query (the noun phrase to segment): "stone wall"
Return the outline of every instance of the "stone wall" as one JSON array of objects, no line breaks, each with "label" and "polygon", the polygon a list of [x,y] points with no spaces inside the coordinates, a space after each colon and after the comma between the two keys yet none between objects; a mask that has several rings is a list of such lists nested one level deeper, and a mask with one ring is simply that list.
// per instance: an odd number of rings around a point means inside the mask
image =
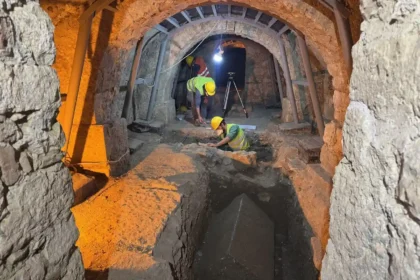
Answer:
[{"label": "stone wall", "polygon": [[1,0],[0,5],[0,35],[1,39],[0,52],[0,230],[0,279],[84,279],[84,272],[80,252],[75,246],[78,234],[70,208],[73,202],[73,196],[71,178],[68,170],[61,161],[64,154],[59,150],[65,141],[60,125],[55,119],[60,105],[59,83],[56,73],[51,67],[56,55],[56,51],[53,39],[54,28],[50,19],[36,1],[17,1]]},{"label": "stone wall", "polygon": [[364,19],[361,38],[353,49],[354,67],[351,82],[351,102],[346,115],[343,135],[344,141],[344,157],[336,171],[331,201],[330,239],[328,244],[326,257],[323,262],[322,279],[403,279],[407,280],[420,278],[420,222],[419,175],[420,169],[419,156],[420,150],[419,131],[420,127],[419,94],[420,58],[419,37],[420,1],[416,0],[409,1],[363,0],[360,4]]},{"label": "stone wall", "polygon": [[[232,37],[230,39],[242,42],[246,48],[245,75],[245,86],[241,94],[245,104],[251,106],[255,105],[268,106],[276,105],[276,98],[278,94],[272,56],[270,52],[262,46],[250,40],[242,38]],[[203,57],[206,62],[211,75],[215,78],[216,70],[213,61],[214,50],[219,42],[218,40],[203,44],[193,55]],[[182,92],[183,88],[178,88],[181,94],[187,94]],[[185,77],[181,76],[180,78],[182,81]],[[184,69],[179,70],[185,72]],[[230,37],[226,37],[228,40]],[[186,65],[184,67],[188,68]]]}]

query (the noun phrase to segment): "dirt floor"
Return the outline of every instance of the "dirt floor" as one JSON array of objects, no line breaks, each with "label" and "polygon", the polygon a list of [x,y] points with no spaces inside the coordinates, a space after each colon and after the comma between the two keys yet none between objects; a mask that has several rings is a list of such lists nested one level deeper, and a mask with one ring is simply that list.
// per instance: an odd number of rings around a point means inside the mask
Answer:
[{"label": "dirt floor", "polygon": [[83,203],[71,209],[75,216],[80,235],[77,245],[81,250],[86,271],[86,279],[108,279],[108,271],[110,267],[123,271],[146,271],[157,264],[151,254],[158,235],[163,228],[168,215],[174,210],[180,199],[180,194],[176,191],[177,185],[165,179],[171,176],[195,172],[196,168],[190,158],[186,155],[175,153],[169,148],[161,147],[152,152],[140,163],[136,167],[123,177],[109,181],[108,185],[98,193]]}]

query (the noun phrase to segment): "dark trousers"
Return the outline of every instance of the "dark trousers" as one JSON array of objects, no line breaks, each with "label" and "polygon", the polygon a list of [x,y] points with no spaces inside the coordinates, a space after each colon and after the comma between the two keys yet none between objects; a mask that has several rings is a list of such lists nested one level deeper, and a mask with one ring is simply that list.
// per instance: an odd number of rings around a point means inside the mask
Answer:
[{"label": "dark trousers", "polygon": [[207,104],[204,104],[204,99],[206,98],[202,98],[201,106],[200,111],[203,118],[209,120],[212,118],[212,109],[214,101],[214,96],[208,96],[207,99],[208,100]]}]

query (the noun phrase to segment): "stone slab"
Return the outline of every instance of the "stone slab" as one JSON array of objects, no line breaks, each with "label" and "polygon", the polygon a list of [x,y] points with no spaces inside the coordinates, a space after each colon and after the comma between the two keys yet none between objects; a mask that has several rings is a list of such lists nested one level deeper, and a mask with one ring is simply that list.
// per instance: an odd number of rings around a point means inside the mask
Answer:
[{"label": "stone slab", "polygon": [[144,142],[138,139],[134,138],[129,138],[128,140],[129,150],[130,148],[130,153],[132,154],[139,150],[144,144]]},{"label": "stone slab", "polygon": [[156,120],[149,121],[141,120],[137,119],[139,120],[135,120],[134,123],[136,125],[142,126],[146,128],[149,128],[151,132],[161,132],[164,127],[164,122]]},{"label": "stone slab", "polygon": [[311,125],[308,123],[299,123],[297,124],[293,122],[289,122],[287,123],[283,123],[278,126],[280,131],[283,132],[287,132],[304,131],[311,131]]},{"label": "stone slab", "polygon": [[274,225],[264,212],[255,205],[253,201],[243,194],[234,199],[231,204],[220,213],[212,220],[206,235],[202,261],[206,279],[233,279],[272,280],[274,276]]}]

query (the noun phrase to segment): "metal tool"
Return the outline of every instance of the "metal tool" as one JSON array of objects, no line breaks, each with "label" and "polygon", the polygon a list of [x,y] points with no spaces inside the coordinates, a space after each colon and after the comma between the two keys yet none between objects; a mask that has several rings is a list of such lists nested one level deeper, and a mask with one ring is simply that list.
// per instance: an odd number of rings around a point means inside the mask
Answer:
[{"label": "metal tool", "polygon": [[229,76],[225,94],[224,101],[224,108],[223,106],[224,117],[225,117],[227,112],[226,111],[227,106],[230,93],[230,89],[232,82],[234,86],[240,101],[244,112],[247,118],[249,117],[244,105],[241,97],[235,82],[233,76],[236,74],[233,72],[228,72],[228,74]]}]

